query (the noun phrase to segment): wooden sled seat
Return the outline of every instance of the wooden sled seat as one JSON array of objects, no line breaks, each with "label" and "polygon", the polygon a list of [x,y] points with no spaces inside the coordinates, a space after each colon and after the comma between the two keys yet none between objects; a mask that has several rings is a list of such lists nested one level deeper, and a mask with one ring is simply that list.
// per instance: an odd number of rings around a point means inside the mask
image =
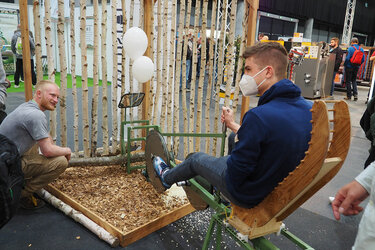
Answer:
[{"label": "wooden sled seat", "polygon": [[[293,171],[259,204],[255,207],[250,209],[240,207],[232,204],[232,212],[228,222],[233,226],[241,233],[248,236],[251,239],[255,238],[279,231],[282,224],[282,220],[286,218],[335,176],[343,164],[349,150],[351,129],[350,116],[347,103],[343,101],[330,101],[329,105],[333,106],[333,109],[328,109],[326,103],[322,101],[315,101],[312,108],[312,128],[311,137],[308,150],[297,168]],[[329,119],[329,114],[333,117]]]}]

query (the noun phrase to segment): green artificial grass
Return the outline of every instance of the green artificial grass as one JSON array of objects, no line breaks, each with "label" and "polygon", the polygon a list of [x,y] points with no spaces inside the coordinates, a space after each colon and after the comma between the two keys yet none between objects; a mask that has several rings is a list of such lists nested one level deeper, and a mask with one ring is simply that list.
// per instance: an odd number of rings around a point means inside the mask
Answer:
[{"label": "green artificial grass", "polygon": [[[20,92],[24,92],[25,90],[24,82],[22,82],[20,81],[19,85],[20,87],[19,88],[15,88],[14,85],[14,75],[8,75],[7,78],[8,79],[11,81],[11,87],[7,89],[7,92],[10,93]],[[77,88],[81,88],[82,85],[81,76],[76,76],[76,86]],[[67,88],[72,88],[72,78],[70,74],[68,74],[67,77]],[[55,75],[55,81],[58,86],[60,86],[60,74],[58,71]],[[93,86],[93,80],[92,78],[88,78],[88,86],[91,87]],[[43,79],[48,79],[48,76],[44,74]],[[99,83],[100,87],[102,85],[102,81],[100,80],[99,79]],[[108,81],[107,85],[111,85],[111,82]]]}]

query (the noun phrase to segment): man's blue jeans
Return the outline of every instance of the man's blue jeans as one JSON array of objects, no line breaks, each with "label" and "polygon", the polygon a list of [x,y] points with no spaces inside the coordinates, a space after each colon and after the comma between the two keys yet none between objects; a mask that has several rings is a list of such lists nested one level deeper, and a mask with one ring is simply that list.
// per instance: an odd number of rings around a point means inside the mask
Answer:
[{"label": "man's blue jeans", "polygon": [[180,164],[168,171],[164,176],[164,180],[166,183],[171,185],[177,182],[187,180],[192,178],[198,175],[206,179],[209,183],[215,187],[229,200],[237,205],[241,206],[241,203],[234,199],[227,189],[225,178],[226,174],[227,166],[227,160],[229,156],[219,157],[219,158],[211,156],[201,152],[198,152],[193,154]]},{"label": "man's blue jeans", "polygon": [[[189,78],[191,71],[190,73],[191,65],[191,60],[186,60],[186,88],[189,88]],[[180,89],[182,89],[182,69],[183,67],[181,62],[181,66],[180,81]]]}]

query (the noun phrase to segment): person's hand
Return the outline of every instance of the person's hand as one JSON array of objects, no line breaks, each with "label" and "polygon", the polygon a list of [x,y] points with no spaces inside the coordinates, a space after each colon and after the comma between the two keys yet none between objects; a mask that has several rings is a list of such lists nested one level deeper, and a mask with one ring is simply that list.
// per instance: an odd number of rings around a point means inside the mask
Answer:
[{"label": "person's hand", "polygon": [[236,133],[238,130],[240,126],[240,125],[235,122],[234,117],[234,112],[230,108],[223,106],[222,108],[221,121],[223,124],[224,122],[226,126],[234,132]]},{"label": "person's hand", "polygon": [[70,162],[71,156],[71,149],[67,147],[66,150],[67,148],[67,154],[65,156],[68,162],[69,160]]},{"label": "person's hand", "polygon": [[7,88],[11,87],[11,83],[9,79],[5,78],[5,82],[7,83],[6,88]]},{"label": "person's hand", "polygon": [[364,209],[358,205],[369,195],[365,188],[361,184],[356,181],[353,181],[341,188],[337,193],[333,202],[332,201],[332,206],[333,214],[336,220],[340,220],[340,213],[347,216],[352,215],[356,215]]}]

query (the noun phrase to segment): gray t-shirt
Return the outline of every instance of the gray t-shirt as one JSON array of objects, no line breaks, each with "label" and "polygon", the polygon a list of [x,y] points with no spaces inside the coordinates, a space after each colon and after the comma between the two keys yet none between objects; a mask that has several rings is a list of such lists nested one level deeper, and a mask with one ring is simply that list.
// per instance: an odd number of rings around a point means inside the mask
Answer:
[{"label": "gray t-shirt", "polygon": [[40,109],[38,105],[35,101],[31,100],[31,101],[24,103],[20,105],[12,112],[5,118],[0,126],[0,133],[15,143],[21,156],[27,151],[39,140],[49,137],[48,129],[47,124],[47,120],[45,114]]}]

